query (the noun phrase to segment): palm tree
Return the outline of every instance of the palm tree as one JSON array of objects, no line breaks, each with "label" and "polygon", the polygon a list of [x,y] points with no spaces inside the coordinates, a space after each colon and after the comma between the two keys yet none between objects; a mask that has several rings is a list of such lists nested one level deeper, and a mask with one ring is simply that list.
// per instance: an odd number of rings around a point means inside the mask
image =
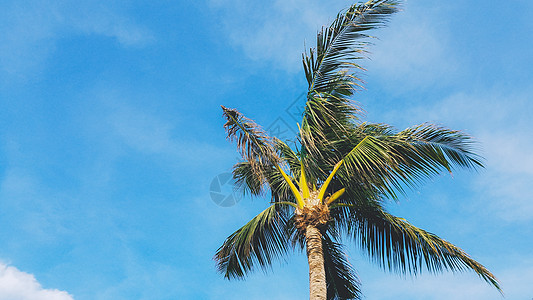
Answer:
[{"label": "palm tree", "polygon": [[351,237],[371,259],[387,270],[416,275],[426,268],[430,272],[471,270],[500,290],[497,280],[484,266],[474,260],[458,247],[387,212],[384,206],[386,200],[397,200],[406,188],[414,187],[429,177],[457,167],[474,168],[482,166],[480,159],[472,150],[473,142],[469,136],[461,132],[430,124],[424,124],[398,131],[388,125],[367,123],[361,120],[361,110],[350,99],[361,83],[355,72],[363,69],[355,63],[366,54],[365,48],[368,43],[367,31],[384,26],[389,16],[398,10],[398,4],[390,0],[373,0],[363,4],[356,4],[339,14],[330,26],[322,29],[318,34],[316,47],[303,54],[303,65],[309,86],[302,121],[293,147],[274,137],[270,137],[263,129],[234,109],[222,107],[227,122],[224,126],[230,140],[236,141],[242,160],[234,165],[233,174],[237,183],[245,192],[255,196],[271,194],[270,206],[228,237],[216,253],[215,258],[219,270],[228,279],[243,277],[258,266],[266,270],[275,258],[286,255],[292,249],[306,250],[309,266],[310,299],[358,299],[361,295],[359,282],[352,267],[346,259],[341,242],[342,237]]}]

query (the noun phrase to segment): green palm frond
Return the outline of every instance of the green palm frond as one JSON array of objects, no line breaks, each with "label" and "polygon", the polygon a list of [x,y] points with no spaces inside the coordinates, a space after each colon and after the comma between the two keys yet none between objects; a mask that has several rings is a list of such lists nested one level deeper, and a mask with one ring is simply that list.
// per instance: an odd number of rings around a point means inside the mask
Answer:
[{"label": "green palm frond", "polygon": [[261,176],[257,176],[257,171],[253,169],[253,164],[247,161],[236,163],[233,167],[233,177],[235,180],[235,187],[239,190],[243,191],[244,195],[249,194],[257,196],[261,195],[264,191],[264,187],[265,183],[264,174],[261,174]]},{"label": "green palm frond", "polygon": [[228,237],[217,251],[214,258],[216,260],[218,269],[227,279],[237,278],[241,278],[253,269],[254,265],[257,264],[264,270],[271,266],[272,260],[285,254],[289,248],[289,237],[287,234],[287,217],[280,211],[276,207],[280,205],[271,205],[241,228]]},{"label": "green palm frond", "polygon": [[[372,0],[362,4],[352,5],[346,12],[338,14],[336,18],[329,27],[322,29],[317,36],[317,47],[310,50],[309,54],[304,53],[303,58],[304,69],[310,92],[315,91],[319,93],[325,92],[329,93],[342,87],[349,91],[359,79],[347,74],[347,69],[360,68],[355,62],[364,56],[365,49],[368,44],[368,31],[384,26],[390,16],[398,10],[396,1],[384,0]],[[347,95],[352,94],[347,91]]]},{"label": "green palm frond", "polygon": [[[260,196],[270,192],[272,198],[271,203],[277,203],[284,202],[293,204],[297,202],[289,185],[277,168],[277,166],[271,165],[262,165],[252,160],[236,163],[233,168],[233,177],[235,180],[235,189],[241,191],[246,195]],[[276,148],[280,154],[279,163],[282,164],[293,165],[292,169],[299,167],[298,159],[295,153],[285,144],[277,139],[274,139],[276,143]],[[288,213],[290,209],[287,205],[277,206],[277,209],[286,210]]]},{"label": "green palm frond", "polygon": [[247,194],[259,196],[269,192],[272,205],[227,238],[215,255],[218,269],[227,278],[241,278],[258,265],[266,270],[275,258],[282,257],[290,248],[305,249],[307,243],[305,226],[313,226],[321,232],[328,299],[361,299],[358,278],[347,260],[340,243],[341,235],[354,237],[371,259],[387,270],[416,275],[425,270],[431,272],[471,270],[501,291],[498,281],[486,268],[466,254],[463,250],[433,234],[416,227],[405,220],[388,214],[383,207],[388,199],[398,200],[398,193],[404,193],[405,188],[413,188],[435,175],[458,168],[482,168],[482,160],[475,152],[473,139],[461,132],[430,124],[424,124],[398,131],[386,124],[364,123],[360,120],[362,109],[352,101],[352,96],[362,83],[358,73],[365,70],[357,63],[367,54],[371,30],[385,26],[390,16],[398,10],[398,2],[394,0],[371,0],[363,4],[355,4],[339,14],[330,26],[322,29],[318,34],[316,47],[303,54],[303,64],[308,87],[302,122],[293,147],[268,134],[259,126],[236,110],[222,107],[227,122],[224,126],[228,139],[236,142],[243,161],[234,165],[233,174],[238,186]]},{"label": "green palm frond", "polygon": [[330,141],[334,138],[341,138],[346,134],[361,111],[349,98],[362,81],[352,71],[364,69],[355,62],[365,57],[366,48],[369,43],[369,31],[384,26],[391,15],[398,10],[396,1],[386,0],[373,0],[365,3],[352,5],[346,12],[338,14],[336,18],[330,26],[322,29],[317,36],[317,47],[302,55],[305,74],[309,85],[302,126],[304,130],[301,134],[302,146],[315,154],[320,154],[322,149],[314,147],[321,146],[320,140]]},{"label": "green palm frond", "polygon": [[301,251],[302,252],[304,251],[306,243],[305,239],[305,235],[300,232],[296,226],[296,219],[294,214],[288,219],[287,223],[286,232],[289,237],[289,239],[290,243],[293,248]]},{"label": "green palm frond", "polygon": [[459,131],[449,129],[431,124],[423,124],[395,133],[394,129],[388,125],[361,123],[350,137],[337,143],[329,158],[337,159],[342,154],[346,155],[342,158],[344,165],[339,172],[338,178],[348,190],[350,185],[355,188],[372,185],[383,194],[397,200],[397,191],[404,193],[404,186],[416,187],[425,179],[440,173],[444,170],[450,171],[456,167],[473,168],[482,166],[481,159],[472,151],[473,141],[469,136]]},{"label": "green palm frond", "polygon": [[414,226],[405,220],[391,215],[376,206],[364,209],[350,205],[345,205],[340,208],[345,209],[351,214],[349,230],[361,244],[362,249],[366,251],[372,259],[386,269],[402,273],[419,274],[424,268],[433,273],[440,272],[447,270],[455,272],[459,271],[472,270],[487,282],[501,291],[498,281],[485,267],[473,259],[461,249],[431,233]]},{"label": "green palm frond", "polygon": [[298,174],[300,167],[300,158],[299,158],[297,153],[284,142],[276,138],[274,138],[275,147],[281,159],[288,165],[289,169],[292,174]]},{"label": "green palm frond", "polygon": [[358,141],[351,151],[343,158],[344,165],[338,173],[339,178],[345,185],[357,185],[364,184],[365,187],[372,186],[381,193],[391,196],[393,198],[397,197],[395,191],[402,190],[402,185],[397,176],[397,168],[398,162],[395,157],[391,152],[391,145],[383,142],[382,140],[371,136],[366,136]]},{"label": "green palm frond", "polygon": [[[347,233],[353,226],[354,211],[381,211],[387,203],[382,193],[373,186],[366,186],[362,184],[352,184],[342,197],[336,202],[329,206],[330,210],[330,214],[332,221],[330,225],[340,232]],[[337,187],[338,182],[337,181],[333,187]],[[347,235],[351,236],[352,234]]]},{"label": "green palm frond", "polygon": [[406,129],[393,136],[402,143],[406,143],[417,149],[419,161],[421,159],[427,165],[432,165],[439,168],[444,168],[451,172],[455,164],[460,167],[471,168],[482,167],[481,158],[473,152],[474,141],[471,137],[460,131],[454,130],[428,123],[426,123]]},{"label": "green palm frond", "polygon": [[230,109],[222,106],[223,114],[227,121],[224,125],[227,133],[227,138],[237,142],[238,149],[244,159],[252,163],[254,162],[260,165],[272,165],[278,162],[279,158],[275,151],[274,140],[258,125],[256,123],[242,115],[241,113],[234,109]]},{"label": "green palm frond", "polygon": [[327,289],[327,296],[328,300],[361,299],[360,283],[354,269],[347,260],[342,245],[334,241],[328,234],[324,234],[322,238],[324,261],[326,275]]}]

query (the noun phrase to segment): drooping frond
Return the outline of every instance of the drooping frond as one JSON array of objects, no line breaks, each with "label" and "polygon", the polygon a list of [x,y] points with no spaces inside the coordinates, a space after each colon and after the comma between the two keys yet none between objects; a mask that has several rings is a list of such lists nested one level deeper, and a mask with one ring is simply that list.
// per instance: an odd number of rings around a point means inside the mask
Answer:
[{"label": "drooping frond", "polygon": [[233,176],[235,180],[235,186],[238,190],[243,191],[245,195],[249,193],[250,195],[257,196],[262,195],[267,192],[270,192],[273,203],[278,202],[290,202],[295,203],[297,202],[291,189],[290,185],[279,170],[277,166],[282,165],[288,165],[291,174],[299,169],[299,161],[296,153],[283,142],[278,139],[274,138],[275,148],[277,152],[279,165],[271,165],[261,164],[253,160],[249,160],[237,163],[233,166]]},{"label": "drooping frond", "polygon": [[[331,219],[332,221],[329,226],[334,228],[339,232],[347,233],[353,226],[354,211],[381,211],[386,203],[386,201],[382,193],[374,187],[370,185],[357,184],[352,182],[352,184],[347,187],[345,192],[340,199],[333,203],[329,206]],[[336,188],[340,187],[342,183],[337,181],[332,185]],[[352,234],[347,235],[351,236]]]},{"label": "drooping frond", "polygon": [[347,260],[342,245],[334,241],[328,234],[324,234],[322,238],[325,272],[326,272],[327,292],[327,296],[328,300],[361,299],[360,283],[353,268]]},{"label": "drooping frond", "polygon": [[289,219],[287,223],[287,233],[290,238],[290,242],[292,247],[303,252],[305,248],[306,244],[305,235],[300,232],[296,225],[296,219],[294,213]]},{"label": "drooping frond", "polygon": [[281,161],[276,150],[276,143],[280,142],[276,139],[271,137],[253,121],[245,117],[236,110],[227,108],[222,105],[223,114],[227,121],[224,126],[227,133],[227,138],[232,141],[236,141],[239,151],[244,160],[242,163],[238,163],[234,166],[233,173],[238,185],[243,189],[245,193],[249,192],[253,195],[258,195],[265,191],[268,183],[273,180],[267,177],[276,167]]},{"label": "drooping frond", "polygon": [[255,217],[245,225],[228,237],[217,251],[214,258],[216,260],[218,269],[227,279],[240,278],[253,269],[255,264],[259,264],[263,270],[267,269],[271,264],[273,259],[285,254],[289,247],[289,238],[286,227],[287,225],[287,217],[275,207],[279,205],[272,205]]},{"label": "drooping frond", "polygon": [[248,192],[252,195],[259,196],[264,190],[265,180],[265,176],[263,171],[261,176],[257,176],[257,171],[253,169],[253,164],[247,161],[236,163],[233,167],[233,177],[235,180],[235,187],[239,190],[243,191],[245,196]]},{"label": "drooping frond", "polygon": [[253,121],[245,117],[235,109],[230,109],[222,106],[223,114],[227,121],[224,126],[226,130],[228,139],[237,142],[238,149],[244,159],[252,163],[254,162],[263,165],[272,165],[278,162],[279,158],[274,147],[274,140],[261,128]]},{"label": "drooping frond", "polygon": [[447,270],[455,272],[459,271],[472,270],[487,282],[501,291],[497,278],[482,265],[473,259],[461,249],[431,233],[414,226],[405,220],[391,215],[378,207],[369,207],[365,210],[360,207],[356,209],[351,205],[346,205],[341,208],[347,210],[351,216],[349,230],[360,244],[363,250],[376,262],[386,269],[402,273],[419,274],[423,268],[433,273],[440,272]]}]

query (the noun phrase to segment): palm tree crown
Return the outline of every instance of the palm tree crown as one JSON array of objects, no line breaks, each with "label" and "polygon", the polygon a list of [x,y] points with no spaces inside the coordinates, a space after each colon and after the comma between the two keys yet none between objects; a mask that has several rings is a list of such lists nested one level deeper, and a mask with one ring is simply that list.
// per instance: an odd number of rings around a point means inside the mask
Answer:
[{"label": "palm tree crown", "polygon": [[318,34],[316,47],[303,54],[303,63],[308,89],[303,118],[293,147],[278,139],[270,136],[259,126],[236,110],[222,107],[227,122],[224,126],[229,139],[235,141],[243,160],[234,165],[233,176],[244,192],[256,196],[271,194],[271,205],[227,238],[214,256],[219,270],[227,278],[241,278],[256,267],[268,268],[275,258],[285,255],[292,249],[306,249],[309,262],[311,299],[358,299],[361,294],[358,280],[352,267],[345,258],[341,237],[351,237],[371,259],[387,270],[417,275],[425,268],[431,272],[472,270],[499,290],[499,285],[494,275],[459,248],[433,234],[416,227],[405,220],[387,213],[383,203],[388,199],[397,200],[406,187],[414,187],[427,178],[445,171],[451,172],[455,167],[474,168],[482,166],[480,159],[472,150],[472,139],[464,133],[431,124],[422,124],[398,131],[388,125],[363,122],[360,118],[361,110],[350,100],[362,81],[356,75],[362,69],[357,63],[365,54],[369,38],[368,31],[385,25],[390,15],[398,11],[398,4],[391,0],[373,0],[363,4],[356,4],[339,14],[330,26],[322,29]]}]

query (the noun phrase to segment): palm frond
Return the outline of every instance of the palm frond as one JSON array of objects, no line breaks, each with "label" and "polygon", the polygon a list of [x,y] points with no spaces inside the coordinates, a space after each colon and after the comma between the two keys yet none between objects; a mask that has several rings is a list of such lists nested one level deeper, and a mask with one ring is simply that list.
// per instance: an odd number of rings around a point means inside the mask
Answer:
[{"label": "palm frond", "polygon": [[338,14],[336,18],[330,26],[322,29],[317,36],[317,46],[303,55],[304,70],[309,86],[302,124],[303,131],[301,137],[303,147],[319,155],[323,149],[314,148],[315,145],[321,146],[320,140],[330,141],[341,138],[348,132],[357,116],[361,114],[361,110],[350,99],[356,88],[360,86],[361,80],[351,71],[364,69],[355,62],[360,59],[364,58],[369,39],[368,31],[384,26],[391,15],[398,10],[396,1],[388,0],[372,0],[362,4],[352,5],[346,12]]},{"label": "palm frond", "polygon": [[284,142],[276,138],[274,138],[275,147],[280,157],[288,166],[292,174],[298,174],[298,171],[300,167],[300,158],[299,158],[297,153]]},{"label": "palm frond", "polygon": [[[290,186],[279,171],[274,167],[268,167],[257,170],[253,168],[259,164],[248,161],[236,163],[233,167],[233,177],[235,180],[235,187],[237,191],[242,191],[244,195],[248,194],[255,196],[260,196],[269,191],[272,193],[272,202],[287,201],[295,201]],[[258,171],[261,174],[258,176]]]},{"label": "palm frond", "polygon": [[392,127],[382,124],[375,124],[361,123],[349,137],[337,143],[331,156],[346,153],[342,159],[344,165],[339,172],[338,178],[348,190],[349,186],[372,185],[382,193],[397,200],[397,192],[404,192],[404,186],[415,187],[425,179],[440,173],[444,170],[451,171],[456,167],[473,168],[482,166],[481,158],[472,151],[474,144],[473,140],[467,135],[459,131],[449,129],[431,124],[423,124],[395,133]]},{"label": "palm frond", "polygon": [[360,243],[363,250],[376,262],[385,269],[402,273],[409,273],[415,275],[421,273],[423,268],[433,273],[441,272],[447,270],[455,272],[469,270],[473,271],[484,280],[495,287],[501,292],[500,286],[495,276],[482,265],[473,259],[461,249],[436,235],[421,229],[400,218],[393,216],[376,206],[364,209],[347,204],[340,208],[347,210],[351,217],[344,219],[350,222],[348,230]]},{"label": "palm frond", "polygon": [[384,26],[391,15],[398,10],[396,1],[384,0],[372,0],[362,4],[354,4],[344,13],[340,12],[330,26],[321,30],[317,37],[317,47],[310,50],[309,54],[304,53],[303,58],[304,70],[309,86],[309,91],[324,92],[330,92],[334,90],[339,90],[339,87],[350,90],[359,79],[353,76],[347,76],[347,69],[362,69],[355,62],[364,56],[365,48],[368,44],[368,31]]},{"label": "palm frond", "polygon": [[306,246],[305,235],[300,232],[296,225],[296,219],[294,214],[288,219],[286,228],[287,230],[287,235],[291,238],[289,238],[291,246],[296,249],[301,251],[302,252],[304,251]]},{"label": "palm frond", "polygon": [[403,145],[407,144],[416,149],[416,160],[410,159],[405,159],[409,161],[420,161],[414,166],[432,166],[435,168],[444,168],[451,172],[454,166],[469,168],[483,167],[481,158],[473,152],[474,142],[471,137],[460,131],[454,130],[428,123],[424,123],[404,130],[393,136],[393,138],[398,140],[398,144]]},{"label": "palm frond", "polygon": [[238,149],[245,162],[235,164],[233,170],[233,174],[238,186],[245,192],[249,192],[253,195],[259,195],[266,190],[266,184],[270,182],[266,175],[276,166],[280,163],[280,158],[277,153],[276,148],[276,139],[271,137],[259,126],[254,122],[244,116],[236,110],[227,108],[222,105],[223,114],[227,121],[224,126],[229,140],[236,141]]},{"label": "palm frond", "polygon": [[285,254],[289,248],[289,237],[287,233],[287,218],[283,212],[275,208],[280,205],[271,205],[241,228],[228,237],[217,251],[214,258],[216,261],[219,272],[223,273],[225,278],[229,279],[236,278],[241,278],[254,268],[254,264],[258,264],[264,270],[271,266],[272,260]]},{"label": "palm frond", "polygon": [[348,261],[343,250],[343,246],[332,239],[328,234],[324,234],[322,238],[324,261],[326,275],[327,289],[327,296],[328,300],[361,299],[360,283],[355,271]]},{"label": "palm frond", "polygon": [[391,150],[390,144],[385,143],[380,139],[367,135],[359,141],[347,155],[343,158],[344,166],[338,172],[339,179],[346,185],[354,185],[349,182],[354,181],[356,185],[363,184],[366,186],[372,186],[380,192],[393,198],[397,198],[396,191],[403,190],[402,184],[398,177],[398,165],[399,163]]},{"label": "palm frond", "polygon": [[256,196],[261,195],[265,190],[265,176],[263,171],[260,176],[257,176],[257,170],[254,170],[254,164],[249,161],[237,162],[233,167],[233,177],[235,180],[235,186],[237,190],[241,190],[244,195],[250,194]]},{"label": "palm frond", "polygon": [[[235,180],[235,185],[236,189],[242,191],[245,195],[249,194],[255,196],[263,195],[269,191],[272,198],[271,202],[275,203],[280,202],[286,202],[297,203],[290,186],[278,169],[278,165],[263,165],[253,159],[236,163],[233,168],[233,176]],[[278,139],[274,138],[276,150],[279,154],[279,165],[287,164],[292,173],[296,172],[299,167],[299,161],[296,153],[283,142]],[[281,209],[287,208],[282,205]]]},{"label": "palm frond", "polygon": [[229,140],[237,142],[238,149],[244,159],[252,163],[254,162],[263,165],[271,165],[276,163],[280,159],[276,153],[273,140],[261,127],[251,120],[247,118],[235,109],[230,109],[222,106],[223,114],[227,121],[224,126]]}]

